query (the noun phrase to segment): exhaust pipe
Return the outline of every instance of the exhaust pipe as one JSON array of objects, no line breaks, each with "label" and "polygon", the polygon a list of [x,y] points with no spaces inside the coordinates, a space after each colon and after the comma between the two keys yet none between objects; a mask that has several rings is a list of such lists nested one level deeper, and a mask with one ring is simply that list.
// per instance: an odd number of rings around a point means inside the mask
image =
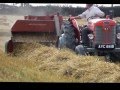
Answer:
[{"label": "exhaust pipe", "polygon": [[111,10],[109,11],[110,19],[112,19],[114,18],[114,10]]}]

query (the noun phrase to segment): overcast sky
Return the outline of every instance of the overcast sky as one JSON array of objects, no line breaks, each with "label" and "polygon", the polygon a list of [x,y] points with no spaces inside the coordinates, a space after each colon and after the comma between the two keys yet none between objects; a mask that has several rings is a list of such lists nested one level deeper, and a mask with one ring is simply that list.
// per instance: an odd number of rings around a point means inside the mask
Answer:
[{"label": "overcast sky", "polygon": [[[73,7],[85,7],[87,5],[85,4],[73,4],[61,3],[30,3],[30,5],[35,6],[42,6],[49,5],[53,5],[57,6],[57,5],[61,6],[65,5],[66,6],[70,6],[71,5]],[[110,4],[96,4],[99,6],[104,6],[108,7],[112,5]],[[4,4],[13,5],[13,3],[12,3],[6,3]],[[120,4],[114,4],[114,6],[120,6]],[[20,6],[20,4],[16,5],[19,6]]]}]

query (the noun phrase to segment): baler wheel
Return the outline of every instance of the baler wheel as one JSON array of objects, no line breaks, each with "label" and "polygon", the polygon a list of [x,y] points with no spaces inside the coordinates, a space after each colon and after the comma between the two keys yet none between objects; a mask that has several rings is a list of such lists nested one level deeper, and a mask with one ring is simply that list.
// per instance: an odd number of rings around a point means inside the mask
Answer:
[{"label": "baler wheel", "polygon": [[12,40],[9,40],[9,41],[5,43],[5,52],[8,53],[12,53],[13,51],[13,44]]},{"label": "baler wheel", "polygon": [[56,48],[59,48],[59,35],[57,38],[56,45],[55,43]]}]

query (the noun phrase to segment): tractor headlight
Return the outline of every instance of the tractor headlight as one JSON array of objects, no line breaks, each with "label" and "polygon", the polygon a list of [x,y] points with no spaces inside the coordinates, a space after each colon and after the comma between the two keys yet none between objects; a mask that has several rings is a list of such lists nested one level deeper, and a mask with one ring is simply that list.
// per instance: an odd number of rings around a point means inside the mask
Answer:
[{"label": "tractor headlight", "polygon": [[93,34],[88,34],[89,39],[91,40],[95,37],[94,36]]},{"label": "tractor headlight", "polygon": [[120,39],[120,33],[117,33],[117,39]]}]

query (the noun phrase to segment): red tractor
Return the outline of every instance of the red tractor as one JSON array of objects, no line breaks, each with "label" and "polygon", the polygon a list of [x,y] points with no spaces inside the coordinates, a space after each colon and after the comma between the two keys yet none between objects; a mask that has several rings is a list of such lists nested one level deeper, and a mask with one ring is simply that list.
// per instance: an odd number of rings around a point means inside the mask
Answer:
[{"label": "red tractor", "polygon": [[[89,41],[88,39],[89,44],[86,46],[85,47],[83,43],[82,45],[82,42],[81,37],[83,37],[81,34],[81,32],[82,28],[78,27],[78,25],[75,19],[71,20],[70,18],[69,22],[70,21],[69,23],[71,27],[74,27],[74,34],[75,32],[74,39],[75,40],[74,44],[70,44],[74,42],[69,41],[68,46],[67,45],[66,43],[66,48],[67,47],[68,47],[72,45],[76,45],[76,46],[72,48],[77,53],[83,55],[93,55],[104,56],[107,58],[105,59],[114,60],[120,59],[120,25],[114,20],[107,17],[107,18],[96,19],[92,19],[88,22],[87,26],[90,30],[91,32],[92,33],[88,34]],[[63,47],[62,38],[61,40],[62,36],[59,41],[61,47],[62,45]],[[64,42],[68,42],[66,41],[70,40],[68,39],[65,40],[64,38]],[[70,35],[66,35],[66,39],[68,37]],[[68,27],[64,27],[65,30]],[[65,34],[61,35],[64,36],[64,35]]]}]

